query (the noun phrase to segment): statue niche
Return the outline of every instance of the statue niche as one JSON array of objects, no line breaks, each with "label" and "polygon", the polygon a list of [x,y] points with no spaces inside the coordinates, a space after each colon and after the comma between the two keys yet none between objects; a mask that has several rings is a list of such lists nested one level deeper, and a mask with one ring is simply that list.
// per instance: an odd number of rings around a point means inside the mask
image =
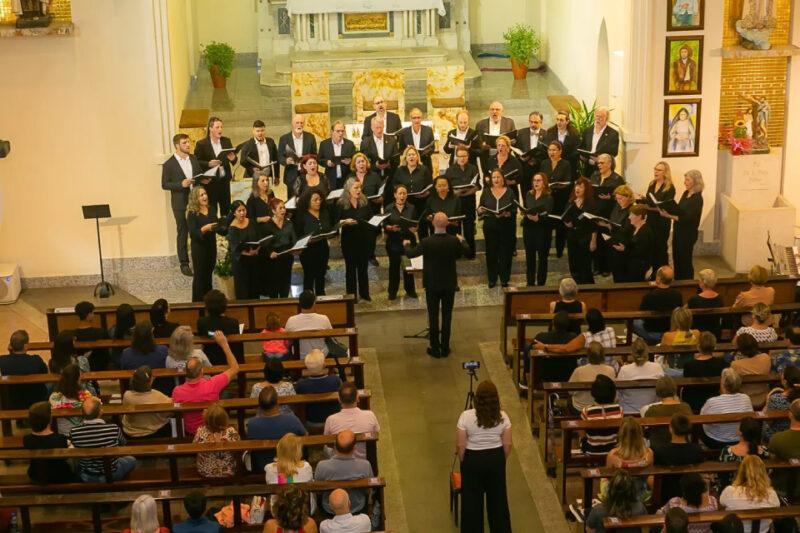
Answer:
[{"label": "statue niche", "polygon": [[48,27],[52,21],[52,15],[48,12],[50,0],[12,0],[12,10],[17,15],[16,24],[16,28],[31,28]]}]

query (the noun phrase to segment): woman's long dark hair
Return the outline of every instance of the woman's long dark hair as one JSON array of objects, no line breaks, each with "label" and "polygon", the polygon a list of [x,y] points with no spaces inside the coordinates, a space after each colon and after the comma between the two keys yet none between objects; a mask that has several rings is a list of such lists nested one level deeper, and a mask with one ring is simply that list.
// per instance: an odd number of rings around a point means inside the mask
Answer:
[{"label": "woman's long dark hair", "polygon": [[496,427],[502,420],[498,393],[495,385],[489,380],[480,382],[476,389],[474,403],[478,426],[482,428],[489,428]]},{"label": "woman's long dark hair", "polygon": [[60,374],[63,369],[73,362],[73,358],[76,354],[74,346],[75,332],[72,330],[64,330],[59,332],[54,342],[51,358],[49,362],[49,369],[51,373]]},{"label": "woman's long dark hair", "polygon": [[575,180],[570,194],[569,201],[574,202],[576,198],[575,192],[575,188],[578,184],[582,184],[584,186],[583,205],[584,209],[592,207],[595,201],[593,189],[593,186],[590,180],[582,176]]},{"label": "woman's long dark hair", "polygon": [[758,455],[759,448],[762,438],[762,430],[761,423],[752,417],[745,417],[740,423],[739,430],[741,433],[743,438],[748,445],[748,455]]},{"label": "woman's long dark hair", "polygon": [[131,341],[131,348],[143,355],[151,354],[155,350],[155,346],[153,334],[153,325],[148,321],[141,321],[135,325]]},{"label": "woman's long dark hair", "polygon": [[619,518],[627,518],[632,515],[633,507],[638,501],[637,489],[633,479],[626,470],[622,469],[616,472],[609,482],[607,500],[606,498],[607,510],[607,516]]},{"label": "woman's long dark hair", "polygon": [[124,303],[119,305],[116,311],[116,321],[114,331],[114,339],[123,339],[128,332],[135,326],[135,315],[133,307],[129,304]]},{"label": "woman's long dark hair", "polygon": [[56,385],[55,390],[67,398],[72,399],[78,399],[78,396],[81,389],[80,384],[80,370],[77,364],[70,364],[62,369],[60,378]]},{"label": "woman's long dark hair", "polygon": [[149,312],[150,321],[154,328],[155,327],[160,326],[166,322],[166,315],[169,309],[168,303],[166,299],[160,298],[153,303]]}]

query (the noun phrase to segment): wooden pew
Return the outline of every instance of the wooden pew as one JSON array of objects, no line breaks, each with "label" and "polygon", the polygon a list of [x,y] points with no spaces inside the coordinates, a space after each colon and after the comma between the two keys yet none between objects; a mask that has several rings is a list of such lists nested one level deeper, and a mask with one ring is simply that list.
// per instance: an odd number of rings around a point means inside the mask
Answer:
[{"label": "wooden pew", "polygon": [[[218,403],[227,410],[236,412],[239,434],[244,434],[244,425],[247,413],[258,408],[258,398],[234,398],[210,402],[129,405],[111,404],[103,406],[102,412],[103,418],[110,418],[118,423],[124,414],[167,413],[171,413],[177,420],[178,436],[183,438],[182,417],[185,413],[202,411],[213,403]],[[290,405],[301,421],[305,421],[305,409],[307,405],[313,403],[338,402],[338,392],[313,394],[300,394],[288,396],[278,396],[279,405]],[[0,412],[0,422],[6,422],[27,419],[28,415],[28,410],[6,410]],[[52,414],[53,420],[62,417],[74,417],[83,415],[81,409],[53,409]],[[358,390],[358,405],[363,409],[369,409],[371,394],[370,390]]]},{"label": "wooden pew", "polygon": [[[549,313],[549,303],[559,299],[558,286],[548,287],[508,287],[503,289],[503,312],[501,316],[501,348],[505,357],[508,352],[508,335],[507,328],[516,326],[516,315],[531,313]],[[643,296],[653,288],[647,281],[636,283],[619,283],[607,286],[589,285],[580,285],[578,299],[586,303],[587,308],[595,307],[604,312],[617,311],[638,311]],[[767,284],[775,289],[775,304],[794,303],[796,286],[800,278],[789,276],[776,276],[769,279]],[[720,295],[724,303],[729,306],[733,304],[738,293],[749,289],[750,284],[745,277],[719,279],[715,288]],[[674,281],[672,286],[682,292],[684,301],[696,294],[697,282],[692,280]]]},{"label": "wooden pew", "polygon": [[[299,300],[295,298],[279,299],[229,301],[225,314],[238,319],[244,326],[247,331],[259,331],[263,328],[267,313],[276,313],[283,324],[291,316],[300,312]],[[350,327],[355,326],[354,295],[333,296],[318,296],[314,311],[328,316],[333,327]],[[78,318],[73,308],[49,308],[46,313],[50,340],[54,340],[60,330],[73,329],[78,325]],[[170,320],[190,327],[194,330],[198,318],[204,315],[204,303],[170,303]],[[95,326],[109,329],[115,322],[116,306],[104,306],[95,308]],[[133,306],[137,321],[149,319],[150,304]]]},{"label": "wooden pew", "polygon": [[[573,436],[578,432],[590,429],[618,428],[624,418],[605,420],[569,420],[561,422],[562,438],[562,451],[557,470],[557,480],[560,485],[560,498],[563,504],[566,500],[566,480],[568,468],[572,466],[577,466],[573,460],[572,451]],[[747,417],[754,417],[762,421],[769,421],[785,419],[789,417],[789,411],[777,411],[768,413],[752,412],[705,415],[693,415],[689,417],[695,431],[702,431],[701,424],[724,423],[737,423]],[[661,427],[670,425],[671,417],[644,417],[636,419],[644,427]],[[596,464],[605,462],[605,455],[591,457],[587,462]]]},{"label": "wooden pew", "polygon": [[[526,332],[528,327],[536,324],[541,325],[548,324],[552,321],[553,315],[549,313],[540,313],[536,314],[521,314],[516,316],[516,354],[512,355],[513,376],[517,384],[521,376],[521,359],[525,357],[525,348],[529,341]],[[661,312],[637,311],[621,311],[604,313],[604,317],[607,322],[625,322],[627,332],[626,345],[630,345],[633,333],[633,323],[634,319],[657,318],[671,318],[671,312]],[[723,317],[737,316],[749,313],[749,308],[721,307],[723,308],[692,309],[693,316],[702,316],[713,315]],[[800,310],[800,303],[777,304],[770,307],[774,315]],[[570,319],[582,321],[584,318],[584,314],[570,314]],[[651,351],[657,349],[652,347]]]},{"label": "wooden pew", "polygon": [[[751,530],[744,533],[757,533],[760,529],[760,520],[770,520],[787,517],[795,517],[800,516],[800,506],[785,506],[783,507],[732,511],[728,510],[722,511],[695,513],[688,513],[688,522],[692,524],[696,523],[715,522],[721,520],[728,514],[732,513],[738,516],[742,521],[752,520]],[[644,528],[662,526],[664,522],[664,515],[657,514],[655,515],[643,515],[622,519],[611,517],[604,518],[602,526],[606,529],[614,529],[631,527]]]},{"label": "wooden pew", "polygon": [[[30,495],[6,496],[0,497],[0,506],[20,508],[22,532],[31,532],[30,508],[34,507],[61,508],[72,506],[87,506],[91,508],[92,516],[92,531],[99,533],[103,532],[103,523],[101,517],[101,506],[118,503],[128,504],[143,494],[148,494],[161,504],[164,526],[172,530],[172,503],[176,501],[179,508],[188,491],[197,490],[193,488],[177,488],[172,489],[149,491],[124,491],[66,494]],[[262,484],[215,486],[204,487],[203,491],[206,497],[211,500],[233,501],[235,530],[261,531],[264,525],[252,526],[243,525],[240,510],[240,503],[248,502],[253,495],[268,496],[280,492],[286,485],[268,485]],[[374,491],[381,507],[380,526],[382,530],[385,526],[384,488],[386,484],[384,478],[375,477],[350,481],[317,481],[295,484],[296,486],[313,493],[327,492],[338,488],[347,489],[366,489]],[[58,522],[59,526],[63,527],[63,522]]]},{"label": "wooden pew", "polygon": [[[64,459],[103,458],[106,465],[106,481],[102,483],[70,483],[41,485],[32,483],[26,475],[0,475],[0,488],[2,494],[17,493],[57,493],[108,490],[120,490],[132,488],[149,489],[166,486],[182,486],[231,483],[231,478],[209,479],[200,477],[194,467],[181,469],[178,464],[178,458],[209,452],[234,452],[276,450],[279,440],[243,440],[239,441],[212,443],[136,444],[109,448],[79,448],[36,450],[0,450],[0,460],[11,461],[29,461],[35,459]],[[124,480],[114,481],[111,475],[110,459],[129,455],[139,459],[150,458],[166,458],[169,462],[169,469],[136,467]],[[367,455],[374,473],[378,475],[377,443],[379,435],[375,433],[358,433],[355,441],[365,443]],[[299,438],[306,451],[309,446],[334,445],[336,435],[307,435]],[[237,480],[256,483],[264,480],[263,471],[238,475]]]}]

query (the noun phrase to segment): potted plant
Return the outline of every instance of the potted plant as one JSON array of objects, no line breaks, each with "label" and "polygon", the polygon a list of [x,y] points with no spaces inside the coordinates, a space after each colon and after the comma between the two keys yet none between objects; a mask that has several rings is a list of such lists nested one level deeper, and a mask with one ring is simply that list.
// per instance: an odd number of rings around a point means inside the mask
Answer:
[{"label": "potted plant", "polygon": [[228,248],[228,242],[226,238],[219,235],[217,237],[217,260],[214,266],[213,272],[218,281],[219,288],[225,294],[228,299],[235,299],[235,289],[232,268],[232,260]]},{"label": "potted plant", "polygon": [[541,41],[536,32],[531,26],[519,23],[517,23],[506,31],[503,35],[507,54],[510,57],[514,79],[524,79],[527,77],[528,67],[531,57],[539,51]]},{"label": "potted plant", "polygon": [[211,75],[212,83],[214,88],[226,88],[226,79],[231,76],[235,57],[235,51],[229,44],[213,41],[210,43],[202,46],[202,56]]}]

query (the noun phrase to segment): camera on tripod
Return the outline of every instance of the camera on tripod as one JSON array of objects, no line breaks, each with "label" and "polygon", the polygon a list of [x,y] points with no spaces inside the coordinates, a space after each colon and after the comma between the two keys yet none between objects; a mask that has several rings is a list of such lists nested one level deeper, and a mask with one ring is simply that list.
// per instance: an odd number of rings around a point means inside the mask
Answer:
[{"label": "camera on tripod", "polygon": [[480,368],[481,366],[479,361],[473,361],[466,361],[462,363],[462,369],[467,370],[476,370]]}]

